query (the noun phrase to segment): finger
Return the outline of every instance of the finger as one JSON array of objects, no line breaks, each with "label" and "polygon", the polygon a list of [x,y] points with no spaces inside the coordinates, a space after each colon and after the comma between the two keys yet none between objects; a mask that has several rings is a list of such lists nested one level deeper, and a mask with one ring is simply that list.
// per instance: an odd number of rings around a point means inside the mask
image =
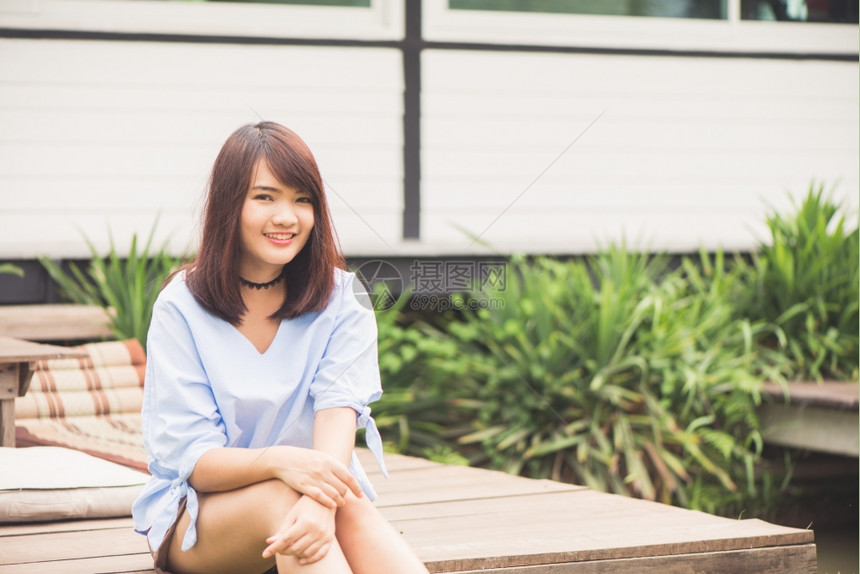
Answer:
[{"label": "finger", "polygon": [[301,550],[299,554],[301,558],[309,558],[317,554],[322,546],[330,542],[329,538],[325,536],[321,536],[319,537],[314,537],[307,546],[307,547]]},{"label": "finger", "polygon": [[266,541],[269,545],[263,550],[263,557],[268,558],[275,555],[275,554],[282,553],[290,547],[293,542],[289,539],[279,535],[268,538]]},{"label": "finger", "polygon": [[263,557],[267,558],[277,553],[282,553],[295,543],[303,534],[297,531],[297,525],[294,523],[287,528],[267,538],[266,543],[270,545],[264,550]]},{"label": "finger", "polygon": [[340,489],[333,485],[329,483],[324,482],[320,486],[326,496],[327,496],[335,503],[337,507],[342,507],[345,503],[344,493],[342,493]]},{"label": "finger", "polygon": [[321,485],[326,484],[322,480],[317,483],[301,484],[295,489],[302,494],[307,496],[322,505],[333,509],[338,507],[336,501],[324,491]]},{"label": "finger", "polygon": [[358,497],[362,497],[362,491],[357,479],[351,474],[347,468],[341,465],[336,467],[334,471],[335,476],[350,490]]},{"label": "finger", "polygon": [[325,493],[321,487],[310,487],[304,493],[312,499],[326,507],[334,509],[338,507],[337,501]]},{"label": "finger", "polygon": [[264,550],[262,554],[262,558],[267,558],[271,557],[280,552],[281,548],[281,544],[274,542],[269,542],[270,538],[266,540],[270,544]]},{"label": "finger", "polygon": [[308,551],[316,540],[311,535],[304,535],[285,551],[284,554],[290,554],[300,558],[304,557],[309,553]]}]

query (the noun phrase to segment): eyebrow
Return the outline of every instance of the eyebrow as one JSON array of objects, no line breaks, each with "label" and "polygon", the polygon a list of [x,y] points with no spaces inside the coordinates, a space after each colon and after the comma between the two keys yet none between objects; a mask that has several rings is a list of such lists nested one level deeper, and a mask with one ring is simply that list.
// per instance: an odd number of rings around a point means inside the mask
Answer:
[{"label": "eyebrow", "polygon": [[[258,190],[277,193],[281,193],[282,189],[275,187],[268,186],[264,185],[258,185],[251,188],[250,191]],[[295,193],[298,195],[313,197],[312,193],[302,190],[295,190]]]}]

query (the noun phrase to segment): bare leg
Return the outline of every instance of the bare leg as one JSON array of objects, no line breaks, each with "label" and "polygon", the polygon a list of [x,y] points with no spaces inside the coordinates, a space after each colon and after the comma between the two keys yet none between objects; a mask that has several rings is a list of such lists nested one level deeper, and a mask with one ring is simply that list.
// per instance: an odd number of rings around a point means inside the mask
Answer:
[{"label": "bare leg", "polygon": [[278,570],[279,574],[290,573],[294,572],[304,574],[326,574],[332,572],[352,573],[339,545],[335,543],[331,547],[325,557],[321,560],[313,564],[303,566],[298,564],[298,559],[293,556],[278,555],[277,560]]},{"label": "bare leg", "polygon": [[376,507],[366,497],[358,498],[349,493],[346,505],[338,510],[336,516],[336,537],[344,554],[354,574],[378,574],[383,572],[395,574],[427,574],[428,570],[408,546],[400,533],[384,518]]},{"label": "bare leg", "polygon": [[[264,539],[276,532],[288,511],[298,501],[299,495],[281,481],[270,480],[231,491],[198,495],[199,509],[197,524],[197,544],[187,551],[181,551],[181,542],[190,520],[187,511],[182,513],[177,523],[177,527],[169,545],[167,560],[169,570],[178,574],[233,574],[237,572],[263,572],[275,565],[275,558],[262,559],[262,553],[267,545]],[[350,574],[350,570],[337,543],[333,543],[326,557],[312,565],[300,566],[294,556],[276,556],[279,574],[298,572],[303,574],[328,573]]]}]

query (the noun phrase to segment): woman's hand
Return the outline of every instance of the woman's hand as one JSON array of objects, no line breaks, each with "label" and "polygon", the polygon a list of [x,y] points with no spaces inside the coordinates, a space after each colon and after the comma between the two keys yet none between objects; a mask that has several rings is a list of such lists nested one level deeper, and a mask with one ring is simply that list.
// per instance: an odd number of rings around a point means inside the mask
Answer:
[{"label": "woman's hand", "polygon": [[294,556],[298,558],[301,565],[311,564],[320,560],[326,555],[329,550],[335,534],[335,509],[324,506],[308,496],[302,496],[288,513],[283,522],[278,532],[265,540],[269,546],[263,551],[262,558],[267,558],[277,553]]},{"label": "woman's hand", "polygon": [[351,490],[358,498],[363,495],[357,480],[349,471],[347,467],[330,455],[320,451],[296,447],[278,446],[267,450],[266,455],[273,472],[273,477],[279,479],[298,492],[307,496],[324,506],[333,509],[344,505],[347,492]]}]

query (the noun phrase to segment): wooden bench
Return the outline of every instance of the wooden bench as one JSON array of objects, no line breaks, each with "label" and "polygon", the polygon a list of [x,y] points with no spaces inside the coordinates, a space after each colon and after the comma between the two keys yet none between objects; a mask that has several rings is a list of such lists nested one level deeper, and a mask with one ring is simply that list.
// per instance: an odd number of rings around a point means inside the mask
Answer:
[{"label": "wooden bench", "polygon": [[[369,451],[359,448],[359,455],[380,495],[376,503],[385,517],[399,530],[432,573],[577,574],[613,573],[664,574],[695,572],[751,574],[815,573],[816,553],[813,531],[778,526],[755,519],[734,520],[646,501],[593,491],[584,487],[545,480],[528,479],[482,469],[438,464],[422,459],[390,454],[386,456],[391,478],[385,480],[376,468]],[[152,574],[152,562],[143,537],[133,532],[130,518],[0,526],[0,574],[35,574],[100,572]]]},{"label": "wooden bench", "polygon": [[0,446],[15,447],[15,404],[16,398],[24,396],[28,389],[32,375],[33,366],[39,361],[79,356],[83,354],[72,349],[51,345],[45,345],[8,337],[0,337]]},{"label": "wooden bench", "polygon": [[[779,526],[755,519],[735,520],[646,501],[592,491],[585,487],[546,480],[534,480],[482,469],[439,464],[426,460],[390,454],[386,457],[392,478],[384,480],[367,450],[358,451],[380,495],[376,505],[407,540],[432,573],[560,574],[722,572],[767,574],[816,572],[816,550],[813,531]],[[152,563],[144,538],[132,531],[131,518],[0,525],[0,574],[99,572],[153,574]],[[110,336],[105,313],[99,309],[58,306],[0,308],[0,332],[41,340],[74,340]]]},{"label": "wooden bench", "polygon": [[37,305],[14,305],[0,306],[0,337],[10,337],[35,341],[66,341],[97,340],[114,337],[109,325],[110,318],[103,308],[95,306],[67,304],[41,304]]}]

